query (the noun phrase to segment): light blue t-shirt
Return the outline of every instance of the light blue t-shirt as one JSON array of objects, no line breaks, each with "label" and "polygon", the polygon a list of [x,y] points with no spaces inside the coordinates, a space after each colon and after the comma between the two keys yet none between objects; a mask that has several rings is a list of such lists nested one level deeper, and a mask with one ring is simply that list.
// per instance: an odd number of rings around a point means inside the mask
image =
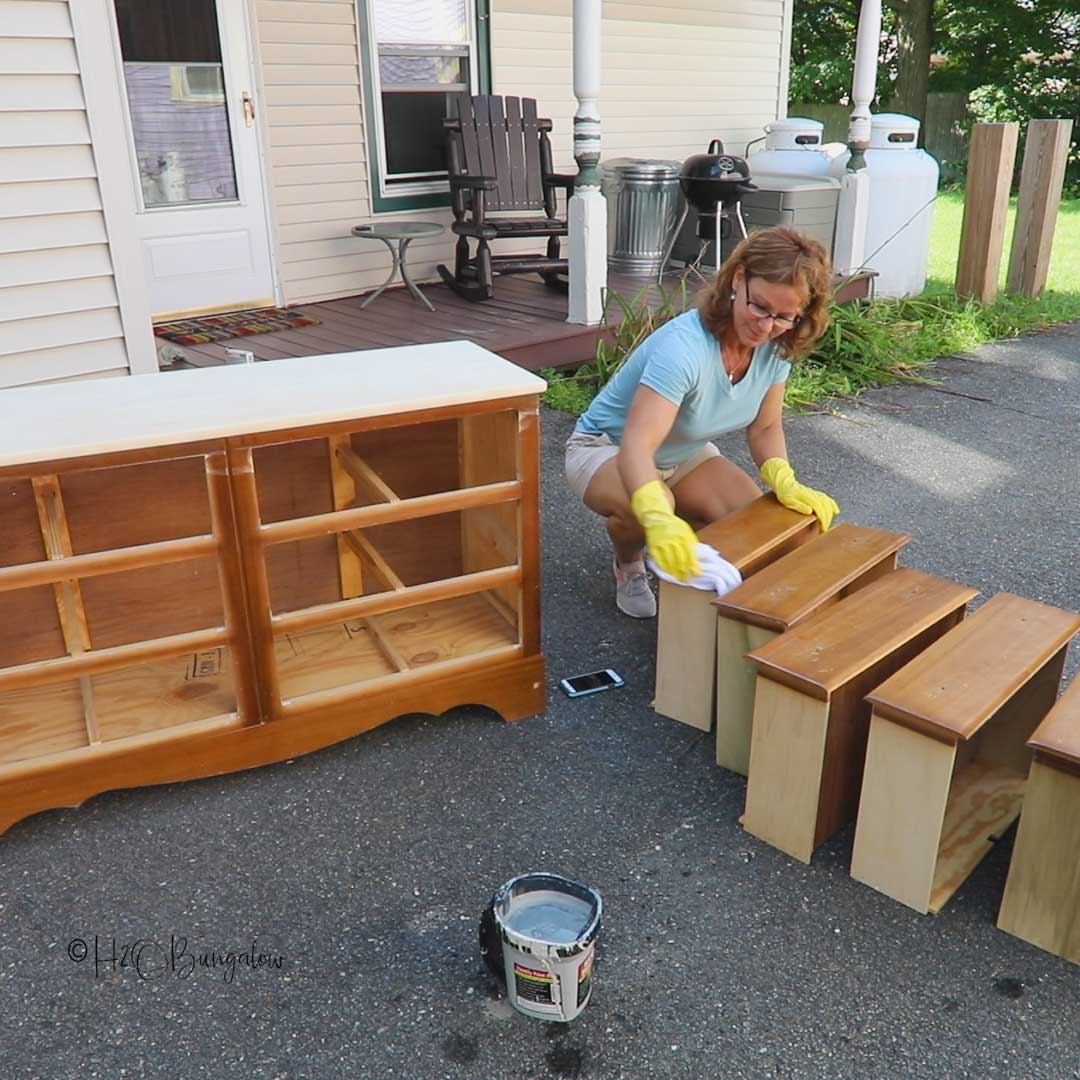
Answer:
[{"label": "light blue t-shirt", "polygon": [[620,443],[633,396],[640,385],[649,387],[680,408],[672,429],[654,455],[658,468],[671,468],[695,455],[711,440],[730,431],[745,429],[756,418],[765,394],[774,384],[786,382],[791,365],[781,358],[774,342],[767,342],[755,348],[751,363],[741,380],[733,385],[724,366],[720,343],[704,326],[696,309],[668,321],[639,345],[581,416],[574,430],[594,434],[606,434],[616,445]]}]

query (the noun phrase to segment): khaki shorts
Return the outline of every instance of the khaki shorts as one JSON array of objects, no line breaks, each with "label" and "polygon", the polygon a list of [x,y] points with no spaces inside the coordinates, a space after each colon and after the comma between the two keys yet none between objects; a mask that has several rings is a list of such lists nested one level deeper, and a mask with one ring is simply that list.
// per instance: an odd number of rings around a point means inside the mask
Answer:
[{"label": "khaki shorts", "polygon": [[[619,447],[605,434],[596,435],[575,431],[566,442],[565,465],[566,476],[572,490],[582,501],[590,482],[599,468],[618,454]],[[721,456],[719,450],[711,443],[707,443],[703,449],[685,461],[671,468],[658,468],[659,475],[669,487],[673,487],[700,465],[712,458]]]}]

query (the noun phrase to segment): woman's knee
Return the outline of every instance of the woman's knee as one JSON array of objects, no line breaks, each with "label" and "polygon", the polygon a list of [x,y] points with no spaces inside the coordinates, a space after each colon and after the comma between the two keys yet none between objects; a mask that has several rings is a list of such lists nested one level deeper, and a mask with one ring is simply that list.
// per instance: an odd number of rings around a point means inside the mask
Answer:
[{"label": "woman's knee", "polygon": [[718,520],[748,505],[761,495],[761,491],[747,476],[745,484],[733,484],[725,490],[716,494],[707,507],[707,524]]},{"label": "woman's knee", "polygon": [[609,529],[616,529],[624,532],[638,530],[640,526],[629,505],[615,507],[605,516]]},{"label": "woman's knee", "polygon": [[737,477],[726,494],[727,513],[743,508],[761,496],[762,492],[758,485],[745,473],[739,470]]},{"label": "woman's knee", "polygon": [[609,537],[616,547],[634,546],[638,547],[644,545],[645,533],[632,513],[609,515],[606,519],[606,526]]},{"label": "woman's knee", "polygon": [[623,516],[630,513],[629,500],[613,457],[598,468],[587,484],[583,496],[583,502],[587,507],[603,517],[615,515]]},{"label": "woman's knee", "polygon": [[705,524],[711,523],[749,504],[761,495],[761,491],[748,474],[730,462],[715,459],[717,464],[711,462],[685,480],[676,490],[677,505],[682,513]]}]

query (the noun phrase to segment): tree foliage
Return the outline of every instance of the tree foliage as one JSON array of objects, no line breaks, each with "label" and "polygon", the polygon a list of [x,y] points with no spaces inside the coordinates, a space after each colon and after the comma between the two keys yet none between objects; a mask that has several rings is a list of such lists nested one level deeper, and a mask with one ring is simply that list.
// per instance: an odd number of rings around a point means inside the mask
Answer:
[{"label": "tree foliage", "polygon": [[[1053,64],[1075,66],[1080,55],[1080,0],[932,0],[932,29],[929,54],[925,57],[931,91],[972,91],[984,85],[1003,85],[1015,81],[1018,71],[1027,71],[1024,58],[1036,55]],[[861,0],[795,0],[792,41],[791,100],[848,103],[853,71],[855,39]],[[903,21],[908,17],[910,0],[896,0],[883,10],[878,87],[879,101],[891,102],[899,74],[897,40]],[[1061,103],[1076,111],[1080,100],[1063,98]]]},{"label": "tree foliage", "polygon": [[[934,61],[931,67],[931,85],[933,89],[971,91],[982,86],[1007,84],[1028,67],[1032,58],[1061,57],[1054,63],[1076,64],[1076,52],[1080,47],[1080,0],[939,0],[935,5]],[[1074,96],[1070,103],[1074,112],[1080,105],[1080,101]]]},{"label": "tree foliage", "polygon": [[[794,101],[816,102],[828,104],[848,103],[853,74],[855,39],[861,4],[860,0],[796,0],[793,18],[790,87],[789,97]],[[883,30],[878,69],[878,92],[891,85],[895,78],[894,49],[890,51],[893,17],[887,9],[883,14]]]},{"label": "tree foliage", "polygon": [[[929,91],[957,91],[969,94],[972,119],[992,122],[1038,118],[1074,118],[1074,137],[1067,178],[1069,187],[1080,187],[1080,0],[885,0],[878,63],[877,108],[899,108],[925,119],[925,93],[912,66],[921,66]],[[795,0],[792,40],[791,101],[849,104],[856,32],[862,0]],[[920,4],[929,4],[929,37],[911,33]]]},{"label": "tree foliage", "polygon": [[[979,86],[970,95],[969,104],[974,120],[987,122],[1020,121],[1022,138],[1028,119],[1074,119],[1073,135],[1066,164],[1065,191],[1067,196],[1080,197],[1080,98],[1080,66],[1077,56],[1061,61],[1051,56],[1031,55],[1017,58],[1012,67],[1009,78]],[[1022,143],[1017,155],[1016,172],[1018,178],[1023,156]]]}]

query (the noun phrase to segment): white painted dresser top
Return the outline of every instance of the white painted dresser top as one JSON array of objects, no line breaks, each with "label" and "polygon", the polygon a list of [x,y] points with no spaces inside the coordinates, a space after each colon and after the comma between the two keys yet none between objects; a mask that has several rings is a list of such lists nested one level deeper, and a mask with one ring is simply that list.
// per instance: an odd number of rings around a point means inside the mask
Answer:
[{"label": "white painted dresser top", "polygon": [[547,387],[542,379],[470,341],[446,342],[146,375],[78,381],[0,391],[0,468],[263,432],[538,394]]}]

